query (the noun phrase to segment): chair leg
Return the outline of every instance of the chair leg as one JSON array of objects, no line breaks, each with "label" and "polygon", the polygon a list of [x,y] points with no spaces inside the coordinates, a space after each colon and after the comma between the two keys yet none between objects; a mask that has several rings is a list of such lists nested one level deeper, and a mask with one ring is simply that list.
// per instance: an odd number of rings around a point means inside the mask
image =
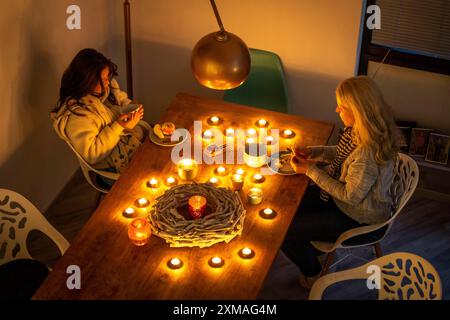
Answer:
[{"label": "chair leg", "polygon": [[328,253],[327,256],[325,263],[320,274],[320,276],[327,274],[329,267],[330,267],[334,257],[335,251]]},{"label": "chair leg", "polygon": [[382,252],[381,245],[378,241],[378,243],[374,244],[375,252],[377,258],[380,258],[382,256]]}]

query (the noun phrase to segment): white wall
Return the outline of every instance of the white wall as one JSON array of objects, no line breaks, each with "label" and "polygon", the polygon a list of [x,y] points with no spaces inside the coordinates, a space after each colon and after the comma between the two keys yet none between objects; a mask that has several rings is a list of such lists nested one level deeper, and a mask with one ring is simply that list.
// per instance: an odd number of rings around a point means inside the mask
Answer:
[{"label": "white wall", "polygon": [[[0,187],[15,190],[29,199],[43,212],[60,191],[77,168],[77,161],[66,145],[60,140],[52,130],[49,112],[57,100],[62,73],[76,53],[83,47],[92,47],[105,50],[108,37],[106,7],[109,0],[77,0],[76,2],[67,0],[19,0],[15,1],[0,1],[0,39],[1,43],[0,58],[0,92],[1,102],[0,133]],[[66,8],[73,3],[80,5],[82,10],[82,31],[68,31],[66,27]]]}]

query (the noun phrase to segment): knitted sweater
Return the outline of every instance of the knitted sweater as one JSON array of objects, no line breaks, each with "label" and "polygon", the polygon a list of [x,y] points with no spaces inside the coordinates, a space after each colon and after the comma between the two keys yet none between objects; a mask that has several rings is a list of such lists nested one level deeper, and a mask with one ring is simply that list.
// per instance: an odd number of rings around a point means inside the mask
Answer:
[{"label": "knitted sweater", "polygon": [[71,112],[65,104],[57,112],[51,114],[54,128],[60,137],[71,145],[83,159],[97,169],[104,169],[111,168],[118,172],[127,166],[132,156],[140,145],[146,135],[148,124],[141,121],[135,129],[131,131],[127,131],[116,121],[121,113],[121,108],[128,105],[130,102],[126,93],[120,90],[117,82],[114,78],[111,82],[111,89],[119,105],[113,105],[106,100],[109,90],[103,98],[99,98],[91,95],[87,95],[81,99],[82,105],[75,105],[71,106]]},{"label": "knitted sweater", "polygon": [[[322,189],[331,195],[339,209],[354,220],[362,224],[372,224],[384,222],[389,218],[392,212],[392,200],[389,190],[394,177],[394,161],[388,161],[385,165],[381,166],[376,163],[373,153],[370,148],[359,146],[349,155],[342,165],[339,179],[337,180],[329,176],[328,173],[314,164],[310,165],[306,174],[312,180]],[[316,147],[310,147],[312,152],[311,159],[327,162],[332,162],[336,151],[336,146],[318,146]]]}]

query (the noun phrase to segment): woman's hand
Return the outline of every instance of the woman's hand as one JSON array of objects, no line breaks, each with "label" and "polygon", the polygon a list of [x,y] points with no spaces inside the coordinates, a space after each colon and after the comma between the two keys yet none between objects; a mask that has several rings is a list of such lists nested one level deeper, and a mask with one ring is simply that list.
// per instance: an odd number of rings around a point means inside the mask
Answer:
[{"label": "woman's hand", "polygon": [[131,130],[135,128],[139,121],[143,118],[144,112],[143,106],[141,105],[140,107],[133,112],[129,114],[124,115],[120,115],[117,121],[122,127],[128,130]]},{"label": "woman's hand", "polygon": [[305,159],[301,157],[293,156],[291,159],[291,165],[295,172],[299,174],[305,174],[307,171],[309,166],[309,162]]},{"label": "woman's hand", "polygon": [[311,148],[305,147],[296,147],[292,149],[294,150],[295,157],[306,159],[307,159],[311,156],[312,152]]}]

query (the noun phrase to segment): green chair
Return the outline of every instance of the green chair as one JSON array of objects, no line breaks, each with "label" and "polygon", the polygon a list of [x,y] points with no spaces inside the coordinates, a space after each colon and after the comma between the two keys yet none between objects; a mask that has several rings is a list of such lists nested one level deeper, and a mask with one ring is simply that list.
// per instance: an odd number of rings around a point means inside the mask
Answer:
[{"label": "green chair", "polygon": [[288,113],[289,105],[285,76],[281,60],[278,55],[274,53],[257,49],[250,48],[251,64],[251,68],[249,76],[246,82],[237,88],[225,91],[224,96],[225,101],[239,104],[252,106],[279,112]]}]

